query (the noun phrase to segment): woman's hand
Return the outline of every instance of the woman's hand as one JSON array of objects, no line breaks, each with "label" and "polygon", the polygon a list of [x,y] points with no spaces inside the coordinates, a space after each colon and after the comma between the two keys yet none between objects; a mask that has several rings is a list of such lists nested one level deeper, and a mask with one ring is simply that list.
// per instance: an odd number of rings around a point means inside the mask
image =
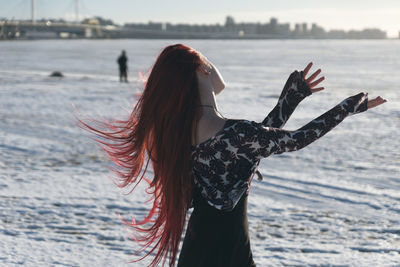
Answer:
[{"label": "woman's hand", "polygon": [[378,106],[386,102],[387,102],[387,100],[382,98],[382,97],[379,96],[374,99],[368,101],[368,109],[370,109]]},{"label": "woman's hand", "polygon": [[[313,73],[310,77],[306,78],[307,75],[313,64],[311,61],[306,67],[303,72],[303,78],[304,80],[310,88],[311,92],[314,93],[320,91],[324,89],[324,87],[319,87],[315,88],[316,86],[322,82],[325,78],[326,77],[317,78],[319,79],[315,80],[320,73],[321,73],[321,69],[319,69]],[[386,102],[388,101],[379,96],[374,99],[368,101],[368,109],[374,108]]]},{"label": "woman's hand", "polygon": [[303,78],[309,87],[312,93],[314,93],[320,91],[324,89],[324,87],[319,87],[315,88],[316,86],[322,82],[325,78],[326,77],[317,78],[319,79],[315,80],[320,73],[321,73],[321,69],[319,69],[313,73],[310,77],[306,78],[307,75],[313,64],[311,61],[306,67],[303,72]]}]

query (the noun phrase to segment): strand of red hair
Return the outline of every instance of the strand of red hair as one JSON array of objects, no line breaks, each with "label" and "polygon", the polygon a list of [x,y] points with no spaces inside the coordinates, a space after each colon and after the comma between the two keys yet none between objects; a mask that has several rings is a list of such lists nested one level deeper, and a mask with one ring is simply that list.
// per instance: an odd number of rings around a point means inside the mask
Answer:
[{"label": "strand of red hair", "polygon": [[165,48],[158,57],[147,80],[143,93],[137,102],[128,120],[105,122],[99,122],[101,127],[95,127],[81,121],[85,128],[98,136],[97,141],[115,164],[115,171],[119,179],[117,184],[121,187],[127,187],[133,185],[132,192],[143,179],[150,161],[154,171],[154,177],[149,183],[147,193],[151,194],[152,207],[145,218],[138,222],[134,220],[125,223],[134,228],[136,234],[134,238],[141,246],[140,252],[145,252],[144,256],[132,262],[140,261],[154,252],[156,255],[149,266],[155,267],[162,261],[163,266],[169,257],[169,266],[174,266],[176,260],[180,242],[191,200],[192,183],[190,175],[191,169],[191,148],[193,132],[196,129],[200,102],[196,70],[203,61],[201,55],[193,49],[184,45],[176,44]]}]

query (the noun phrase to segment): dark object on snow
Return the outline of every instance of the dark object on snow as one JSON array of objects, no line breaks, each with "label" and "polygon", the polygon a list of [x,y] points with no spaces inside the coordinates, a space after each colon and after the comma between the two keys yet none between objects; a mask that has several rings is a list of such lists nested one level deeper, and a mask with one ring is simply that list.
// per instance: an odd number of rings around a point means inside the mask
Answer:
[{"label": "dark object on snow", "polygon": [[127,64],[128,58],[127,58],[125,50],[122,50],[121,55],[118,57],[117,62],[119,66],[120,82],[128,82],[128,77],[127,79],[128,73],[128,69]]},{"label": "dark object on snow", "polygon": [[57,71],[55,71],[51,73],[50,76],[51,77],[60,77],[60,78],[65,76],[61,73],[63,72]]}]

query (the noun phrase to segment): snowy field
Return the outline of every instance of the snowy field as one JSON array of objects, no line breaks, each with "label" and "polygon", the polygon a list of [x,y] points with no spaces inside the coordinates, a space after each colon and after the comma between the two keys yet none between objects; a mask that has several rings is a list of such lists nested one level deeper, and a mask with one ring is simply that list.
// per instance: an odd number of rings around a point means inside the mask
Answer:
[{"label": "snowy field", "polygon": [[[203,52],[219,68],[227,83],[227,87],[218,100],[221,112],[228,118],[241,118],[261,121],[273,107],[290,72],[303,68],[311,60],[323,70],[325,91],[310,96],[300,104],[284,129],[296,129],[349,96],[367,90],[371,98],[380,95],[390,101],[381,107],[350,117],[320,140],[300,151],[267,158],[259,165],[264,181],[253,181],[249,199],[249,224],[252,249],[257,266],[400,266],[400,58],[400,41],[268,41],[183,41]],[[142,218],[149,207],[145,193],[140,188],[128,196],[112,183],[107,160],[86,132],[77,127],[74,112],[82,118],[125,118],[134,104],[136,95],[142,88],[139,72],[146,74],[162,47],[179,41],[132,40],[70,41],[0,41],[0,266],[145,266],[145,262],[129,264],[136,246],[117,214],[128,220],[133,216]],[[129,58],[130,84],[118,83],[116,59],[122,49],[126,50]],[[65,78],[52,78],[48,75],[55,70],[64,72]]]}]

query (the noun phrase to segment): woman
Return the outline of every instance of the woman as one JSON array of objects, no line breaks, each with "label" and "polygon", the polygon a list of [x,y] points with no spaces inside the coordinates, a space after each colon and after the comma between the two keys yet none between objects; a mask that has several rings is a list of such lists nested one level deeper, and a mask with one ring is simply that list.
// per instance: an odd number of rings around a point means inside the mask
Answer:
[{"label": "woman", "polygon": [[102,131],[85,124],[91,130],[103,138],[100,142],[117,166],[117,173],[121,179],[121,188],[141,181],[150,161],[154,171],[154,177],[149,183],[149,192],[152,196],[153,207],[143,221],[129,223],[138,233],[135,239],[147,250],[139,260],[155,252],[151,266],[163,265],[168,257],[170,267],[175,265],[180,242],[189,208],[193,207],[178,262],[178,267],[211,266],[255,266],[250,247],[247,218],[247,197],[250,184],[260,159],[277,154],[301,149],[324,135],[349,115],[359,113],[387,102],[380,97],[368,101],[367,94],[361,93],[348,98],[321,116],[295,131],[281,130],[299,102],[309,95],[325,88],[316,86],[325,78],[318,78],[320,70],[307,77],[311,63],[301,72],[293,72],[286,83],[276,106],[261,123],[245,120],[226,119],[218,111],[215,96],[224,89],[225,84],[216,67],[200,53],[185,45],[177,44],[165,48],[158,57],[153,67],[142,94],[128,120],[106,124],[111,131]]}]

